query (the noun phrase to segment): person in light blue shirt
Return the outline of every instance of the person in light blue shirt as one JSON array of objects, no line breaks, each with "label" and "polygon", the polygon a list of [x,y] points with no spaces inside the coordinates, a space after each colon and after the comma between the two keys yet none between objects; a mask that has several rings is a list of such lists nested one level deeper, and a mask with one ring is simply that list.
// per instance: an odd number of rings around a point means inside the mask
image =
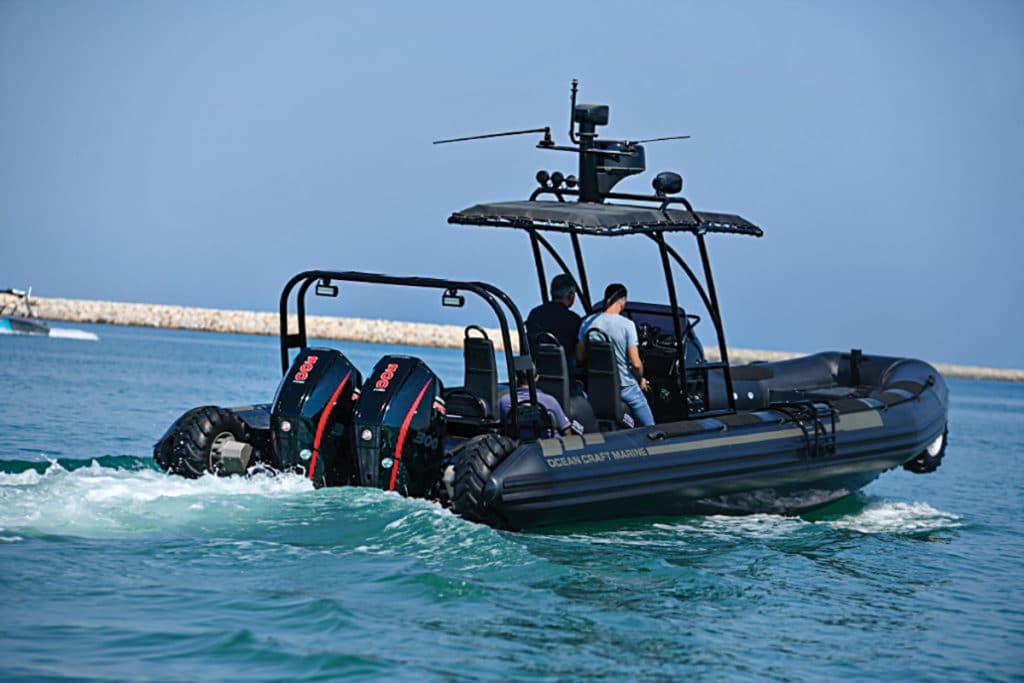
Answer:
[{"label": "person in light blue shirt", "polygon": [[639,354],[637,329],[633,321],[621,315],[627,303],[627,288],[619,283],[612,283],[605,289],[604,310],[585,318],[581,324],[576,351],[577,360],[582,363],[586,355],[586,334],[591,329],[598,329],[605,333],[611,341],[614,350],[620,381],[621,398],[630,408],[638,423],[642,426],[654,425],[653,415],[644,393],[651,387],[644,376],[643,364]]}]

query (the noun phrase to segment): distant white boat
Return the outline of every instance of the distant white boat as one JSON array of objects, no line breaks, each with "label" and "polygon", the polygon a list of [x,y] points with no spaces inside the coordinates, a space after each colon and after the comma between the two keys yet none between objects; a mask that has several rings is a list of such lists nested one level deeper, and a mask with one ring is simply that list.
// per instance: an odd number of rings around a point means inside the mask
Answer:
[{"label": "distant white boat", "polygon": [[27,291],[15,289],[0,290],[0,295],[6,295],[14,299],[6,302],[0,299],[0,334],[7,334],[55,337],[94,341],[98,340],[98,335],[93,333],[75,329],[52,328],[44,321],[37,318],[30,300],[31,292],[31,286]]}]

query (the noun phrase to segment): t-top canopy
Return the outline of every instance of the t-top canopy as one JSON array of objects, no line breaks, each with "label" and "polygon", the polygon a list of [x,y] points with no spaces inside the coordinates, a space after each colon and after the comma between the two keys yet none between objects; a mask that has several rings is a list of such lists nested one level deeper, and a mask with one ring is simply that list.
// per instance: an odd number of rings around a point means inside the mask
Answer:
[{"label": "t-top canopy", "polygon": [[761,237],[763,233],[759,227],[736,215],[705,212],[692,213],[685,210],[622,204],[539,201],[512,201],[477,205],[452,214],[447,221],[453,224],[477,225],[608,236],[656,232],[682,231],[696,233],[709,232],[748,235]]}]

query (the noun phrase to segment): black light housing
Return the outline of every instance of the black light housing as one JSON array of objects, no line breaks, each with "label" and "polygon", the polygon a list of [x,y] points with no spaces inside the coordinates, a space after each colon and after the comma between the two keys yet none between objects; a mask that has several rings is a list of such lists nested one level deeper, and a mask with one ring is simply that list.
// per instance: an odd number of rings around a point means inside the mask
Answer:
[{"label": "black light housing", "polygon": [[465,304],[465,298],[454,289],[447,289],[442,296],[442,305],[446,307],[457,307],[462,308]]},{"label": "black light housing", "polygon": [[679,173],[672,172],[661,172],[652,180],[652,185],[657,195],[661,196],[678,193],[682,190],[683,180]]},{"label": "black light housing", "polygon": [[331,284],[331,280],[328,278],[322,278],[316,286],[315,293],[317,296],[334,298],[338,296],[339,291],[337,286]]},{"label": "black light housing", "polygon": [[547,171],[543,170],[539,170],[536,175],[536,180],[542,187],[546,187],[549,179],[549,175]]}]

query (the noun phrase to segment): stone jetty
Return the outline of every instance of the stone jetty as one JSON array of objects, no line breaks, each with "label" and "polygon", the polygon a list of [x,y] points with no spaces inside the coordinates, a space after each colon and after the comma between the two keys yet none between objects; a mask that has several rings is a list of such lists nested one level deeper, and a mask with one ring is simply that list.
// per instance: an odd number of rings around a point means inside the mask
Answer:
[{"label": "stone jetty", "polygon": [[[279,319],[277,313],[89,300],[33,297],[32,304],[38,317],[46,320],[247,334],[278,335]],[[342,317],[307,316],[308,335],[312,338],[345,340],[373,343],[458,348],[462,345],[463,328],[458,326]],[[932,363],[945,377],[1024,382],[1024,370]],[[729,356],[732,363],[782,360],[804,354],[731,348]],[[495,329],[489,329],[488,334],[501,349],[500,333]],[[0,294],[0,307],[12,304],[12,297]],[[707,349],[708,356],[717,360],[718,350],[713,347]],[[513,344],[519,343],[513,332]],[[290,329],[297,327],[293,318]]]}]

